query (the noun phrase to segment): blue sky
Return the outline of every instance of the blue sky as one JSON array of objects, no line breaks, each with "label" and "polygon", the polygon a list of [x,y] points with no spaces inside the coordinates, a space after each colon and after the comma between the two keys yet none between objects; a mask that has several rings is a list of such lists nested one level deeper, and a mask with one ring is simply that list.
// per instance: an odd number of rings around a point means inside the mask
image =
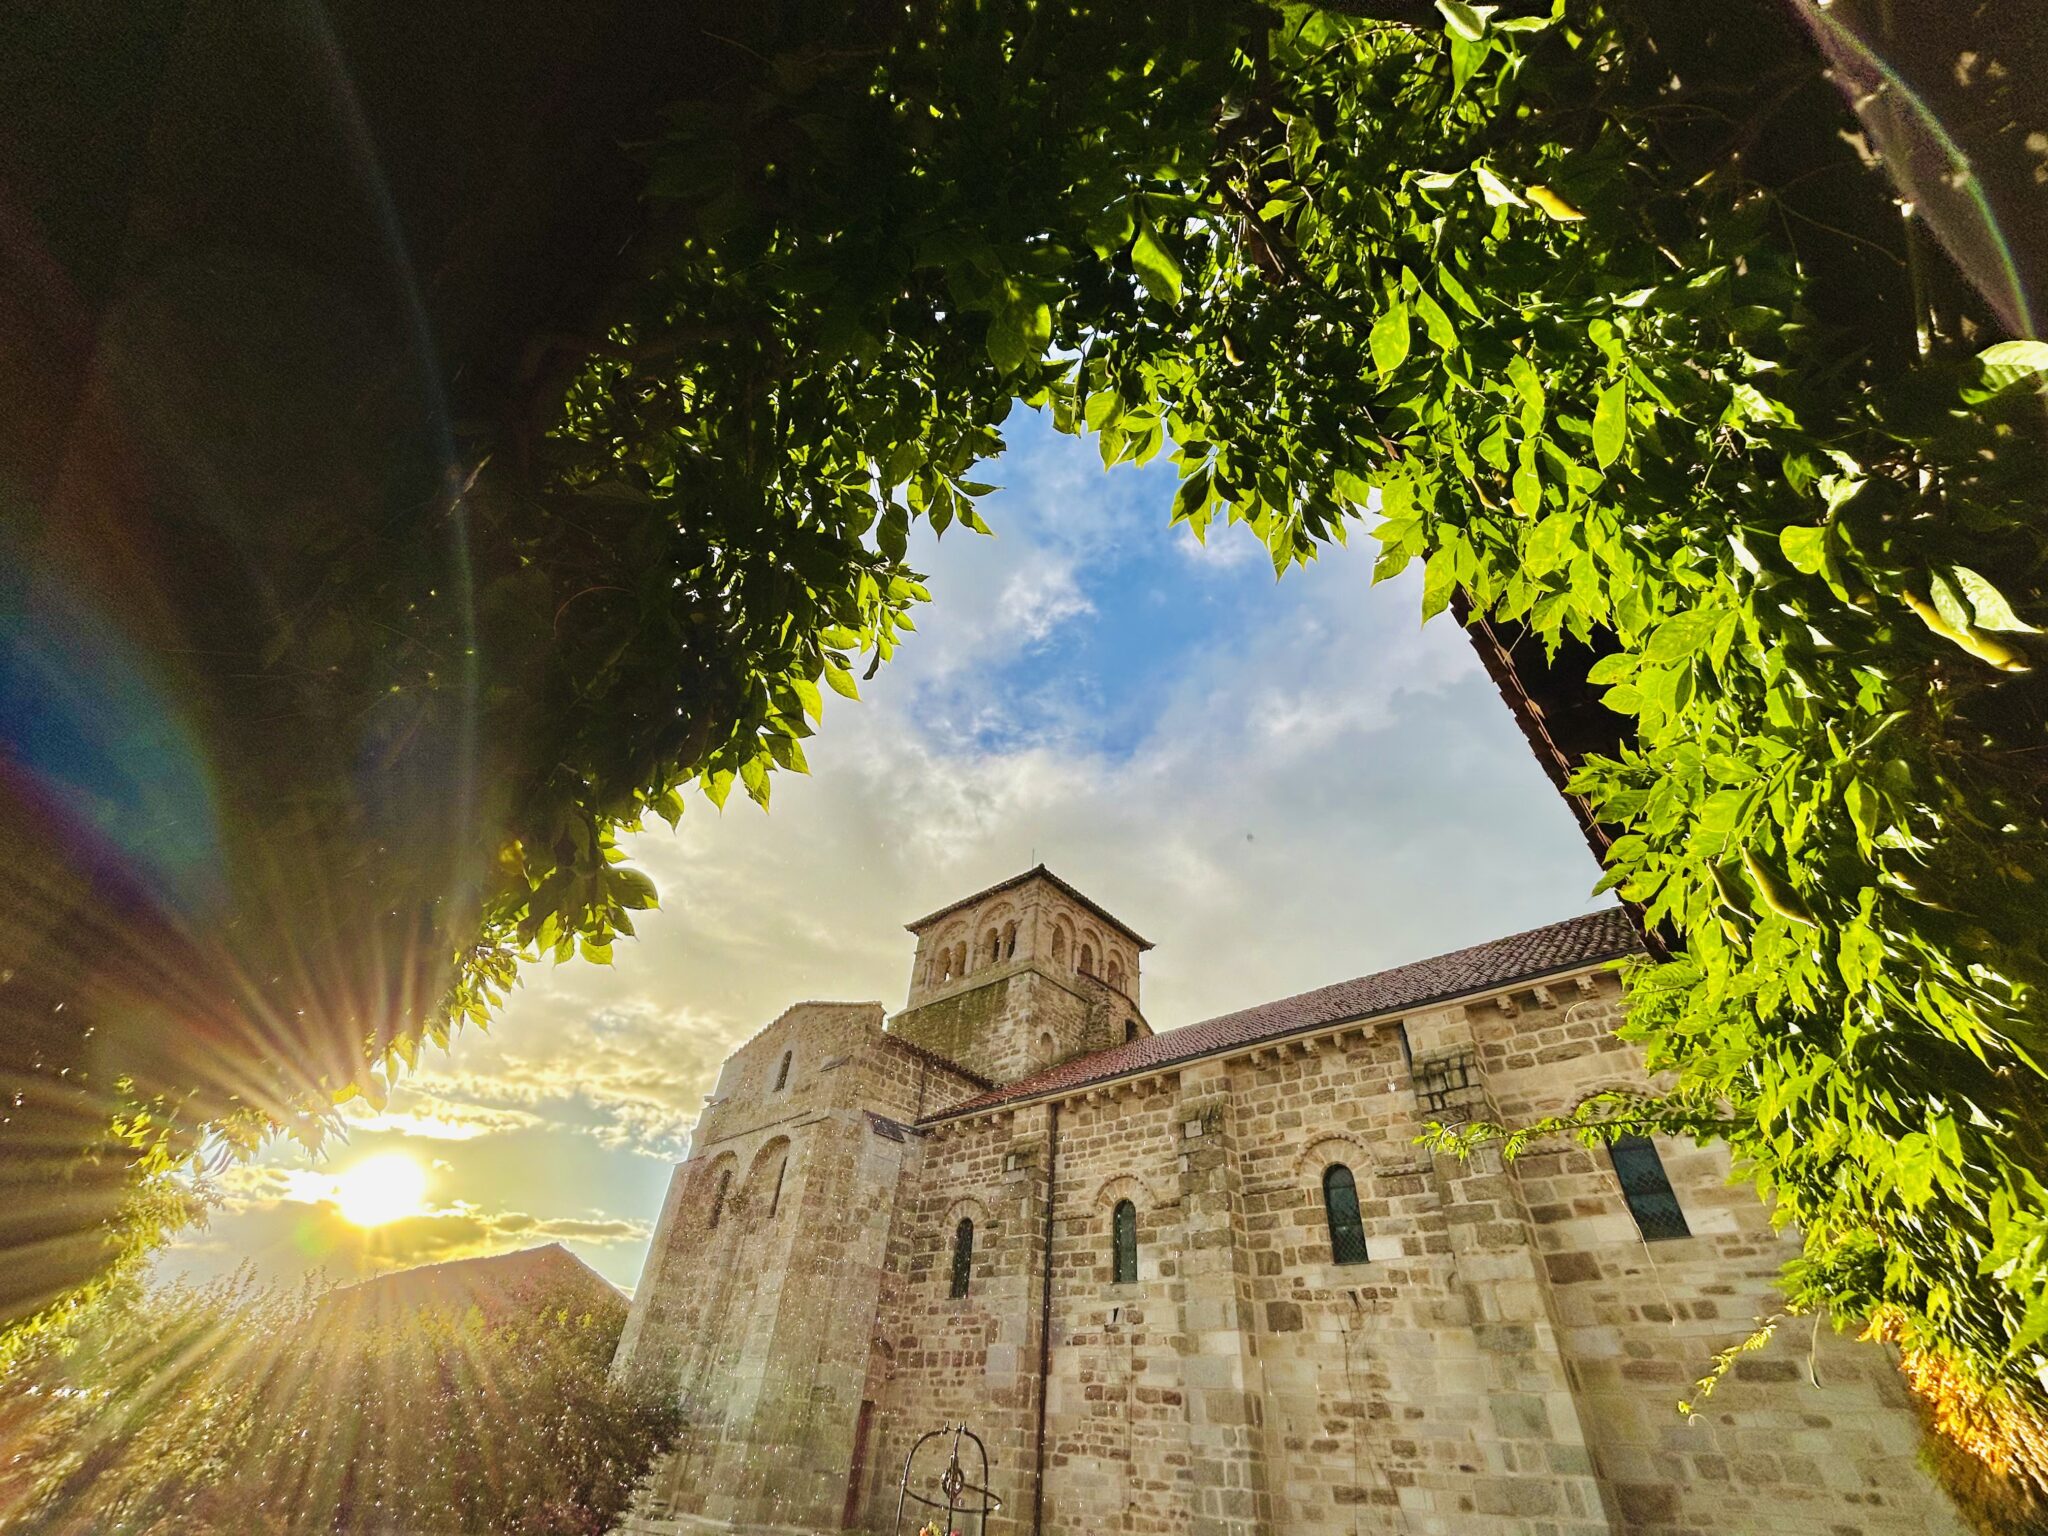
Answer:
[{"label": "blue sky", "polygon": [[[1148,1018],[1170,1027],[1584,911],[1599,871],[1453,622],[1422,625],[1413,581],[1369,585],[1375,542],[1357,527],[1351,545],[1277,582],[1263,549],[1240,529],[1215,529],[1206,549],[1167,522],[1174,473],[1165,463],[1104,473],[1092,443],[1061,438],[1023,411],[1010,420],[1011,450],[982,476],[1006,487],[984,507],[995,535],[916,533],[912,551],[935,597],[897,657],[850,704],[830,695],[808,778],[778,776],[769,815],[737,797],[723,814],[696,801],[674,835],[660,827],[631,846],[664,895],[612,966],[537,966],[494,1028],[427,1059],[381,1117],[359,1114],[348,1142],[322,1164],[283,1148],[226,1177],[212,1228],[181,1243],[167,1268],[205,1274],[253,1257],[271,1275],[319,1267],[342,1279],[375,1266],[562,1240],[621,1285],[634,1283],[671,1168],[725,1052],[799,998],[903,1001],[911,959],[905,921],[1042,860],[1157,943],[1144,966]],[[335,1171],[397,1147],[430,1165],[432,1213],[367,1236],[344,1227],[329,1204]]]}]

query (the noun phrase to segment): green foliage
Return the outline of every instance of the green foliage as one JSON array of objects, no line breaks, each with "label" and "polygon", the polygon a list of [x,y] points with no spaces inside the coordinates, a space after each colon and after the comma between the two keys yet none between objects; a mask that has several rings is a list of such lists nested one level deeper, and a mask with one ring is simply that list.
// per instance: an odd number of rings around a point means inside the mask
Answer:
[{"label": "green foliage", "polygon": [[[1808,55],[1763,6],[1749,19],[1777,51],[1719,59],[1672,8],[1567,6],[1522,17],[1446,4],[1442,31],[1302,9],[1187,4],[1132,11],[1078,4],[942,6],[895,31],[818,12],[761,16],[736,44],[761,65],[729,99],[683,113],[652,155],[655,188],[681,207],[674,316],[706,315],[793,361],[729,413],[819,495],[862,502],[861,465],[906,495],[874,506],[882,527],[972,520],[965,465],[990,450],[1012,395],[1099,439],[1106,463],[1172,453],[1183,474],[1172,515],[1201,537],[1219,520],[1246,525],[1284,572],[1374,509],[1384,578],[1421,561],[1425,617],[1464,592],[1480,612],[1603,652],[1592,679],[1631,727],[1624,751],[1588,764],[1577,786],[1618,830],[1607,881],[1681,941],[1676,958],[1633,974],[1634,1031],[1680,1086],[1663,1113],[1673,1126],[1720,1134],[1808,1244],[1792,1297],[1848,1319],[1901,1308],[1908,1347],[1949,1348],[2033,1392],[2048,1364],[2048,1225],[2040,1083],[2048,826],[2041,817],[2041,696],[2029,670],[2042,601],[2040,348],[1990,340],[1968,294],[1914,284],[1888,187],[1842,144],[1843,110]],[[643,454],[672,425],[633,418]]]},{"label": "green foliage", "polygon": [[1171,515],[1195,534],[1242,523],[1284,573],[1373,512],[1383,578],[1420,563],[1425,617],[1458,595],[1546,647],[1585,644],[1627,744],[1587,765],[1576,787],[1617,831],[1607,881],[1677,941],[1674,959],[1632,973],[1633,1031],[1677,1089],[1654,1113],[1666,1127],[1721,1135],[1807,1245],[1789,1279],[1794,1307],[1893,1320],[1901,1342],[2038,1397],[2048,1365],[2048,1132],[2041,1119],[2048,864],[2037,627],[2043,622],[2043,348],[1994,338],[1978,305],[1927,270],[1883,183],[1844,143],[1845,109],[1777,8],[1588,3],[1517,15],[1442,0],[1441,27],[1243,0],[1174,0],[1155,6],[967,0],[885,11],[813,2],[748,9],[716,43],[730,68],[641,147],[660,230],[538,454],[539,492],[484,474],[467,494],[489,560],[475,578],[483,657],[540,656],[538,689],[501,670],[485,680],[488,801],[474,841],[495,853],[470,906],[419,904],[448,871],[426,864],[399,882],[408,927],[384,952],[435,956],[421,1010],[379,1017],[323,1081],[368,1092],[460,1018],[483,1021],[527,952],[604,959],[650,891],[615,867],[614,836],[694,783],[720,804],[736,782],[765,804],[773,769],[796,768],[825,687],[850,695],[855,653],[886,657],[924,589],[903,565],[910,522],[983,529],[972,473],[1019,400],[1098,440],[1106,464],[1172,455],[1183,476]]},{"label": "green foliage", "polygon": [[623,1509],[640,1474],[675,1432],[674,1406],[635,1396],[606,1378],[625,1309],[563,1294],[496,1315],[425,1308],[350,1312],[345,1298],[266,1294],[240,1282],[147,1296],[130,1287],[81,1312],[64,1333],[46,1335],[0,1379],[0,1439],[10,1450],[0,1474],[0,1526],[57,1536],[195,1533],[502,1532],[512,1536],[598,1536]]}]

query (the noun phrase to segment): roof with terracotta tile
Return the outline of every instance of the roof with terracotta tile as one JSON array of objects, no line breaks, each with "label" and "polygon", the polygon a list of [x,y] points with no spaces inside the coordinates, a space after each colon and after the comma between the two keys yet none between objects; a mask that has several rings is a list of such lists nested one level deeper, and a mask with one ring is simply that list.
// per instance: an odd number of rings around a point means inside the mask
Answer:
[{"label": "roof with terracotta tile", "polygon": [[1157,1034],[1073,1059],[925,1117],[928,1123],[1048,1094],[1069,1091],[1336,1024],[1406,1011],[1639,953],[1644,947],[1626,911],[1614,907]]},{"label": "roof with terracotta tile", "polygon": [[951,903],[926,916],[905,925],[907,931],[916,933],[950,914],[997,894],[1020,886],[1035,878],[1042,878],[1135,942],[1142,952],[1154,946],[1084,893],[1050,871],[1041,863],[1028,870]]}]

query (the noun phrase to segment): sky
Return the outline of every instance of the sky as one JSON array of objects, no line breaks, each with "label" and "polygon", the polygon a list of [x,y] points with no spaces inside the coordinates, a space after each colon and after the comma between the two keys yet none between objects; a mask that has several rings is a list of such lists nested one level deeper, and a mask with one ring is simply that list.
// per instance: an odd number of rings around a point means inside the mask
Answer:
[{"label": "sky", "polygon": [[[1376,543],[1365,533],[1277,582],[1263,548],[1241,529],[1214,529],[1206,548],[1168,522],[1174,472],[1165,462],[1104,472],[1094,449],[1021,412],[1009,423],[1010,451],[977,474],[1004,487],[983,509],[995,535],[917,530],[911,554],[934,596],[900,650],[852,703],[829,694],[807,777],[778,773],[768,814],[736,794],[722,813],[695,798],[676,833],[658,825],[628,846],[663,894],[611,965],[533,966],[499,1020],[422,1059],[381,1115],[354,1106],[347,1139],[319,1160],[285,1144],[217,1178],[213,1216],[160,1261],[166,1276],[205,1278],[248,1264],[264,1280],[351,1279],[386,1267],[562,1242],[622,1288],[635,1285],[669,1177],[725,1053],[799,999],[904,1002],[913,945],[903,923],[1042,861],[1156,943],[1143,964],[1147,1019],[1161,1030],[1588,911],[1598,867],[1451,618],[1421,626],[1416,582],[1369,583]],[[363,1230],[335,1202],[363,1161],[401,1152],[428,1171],[422,1213]]]}]

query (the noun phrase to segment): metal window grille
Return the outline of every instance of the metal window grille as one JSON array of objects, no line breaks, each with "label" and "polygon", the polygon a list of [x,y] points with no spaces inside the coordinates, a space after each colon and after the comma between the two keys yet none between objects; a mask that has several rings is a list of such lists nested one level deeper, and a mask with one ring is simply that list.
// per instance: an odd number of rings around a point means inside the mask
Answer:
[{"label": "metal window grille", "polygon": [[1690,1237],[1689,1227],[1653,1143],[1646,1137],[1628,1134],[1610,1144],[1610,1156],[1628,1206],[1644,1240],[1651,1241]]},{"label": "metal window grille", "polygon": [[957,1225],[953,1243],[950,1295],[956,1299],[966,1297],[970,1288],[973,1239],[973,1222],[963,1217]]},{"label": "metal window grille", "polygon": [[1354,1176],[1349,1168],[1342,1164],[1332,1164],[1323,1175],[1323,1192],[1331,1244],[1333,1262],[1340,1265],[1363,1263],[1369,1258]]},{"label": "metal window grille", "polygon": [[1134,1283],[1137,1279],[1137,1235],[1135,1207],[1131,1201],[1125,1199],[1116,1205],[1113,1215],[1113,1280],[1119,1284]]}]

